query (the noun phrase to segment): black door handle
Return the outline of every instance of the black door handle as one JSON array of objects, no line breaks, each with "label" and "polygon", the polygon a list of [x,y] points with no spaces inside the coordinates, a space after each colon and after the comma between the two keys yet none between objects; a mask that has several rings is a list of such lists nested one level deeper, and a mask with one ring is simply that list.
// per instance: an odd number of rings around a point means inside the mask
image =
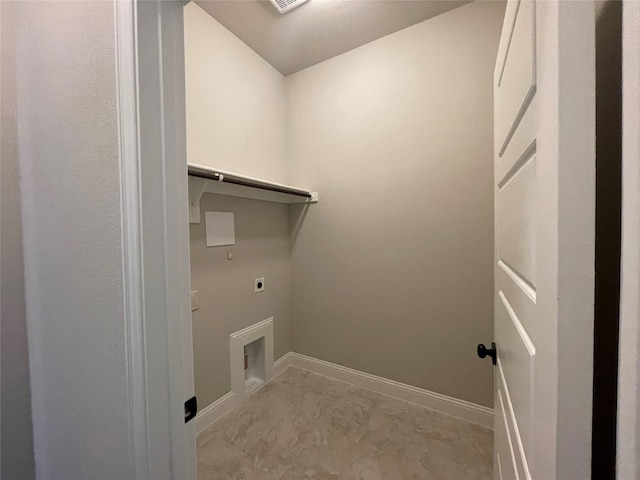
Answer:
[{"label": "black door handle", "polygon": [[480,358],[484,358],[488,356],[492,358],[492,364],[496,366],[497,358],[497,353],[496,346],[494,342],[491,343],[491,348],[488,350],[484,344],[479,344],[477,348],[477,354]]}]

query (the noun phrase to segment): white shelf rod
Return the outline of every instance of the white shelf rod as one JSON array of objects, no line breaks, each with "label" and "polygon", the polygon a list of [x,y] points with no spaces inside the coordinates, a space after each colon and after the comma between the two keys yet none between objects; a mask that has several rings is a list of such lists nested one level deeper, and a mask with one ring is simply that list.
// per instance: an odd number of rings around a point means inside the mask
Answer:
[{"label": "white shelf rod", "polygon": [[277,192],[306,198],[313,201],[314,197],[313,192],[308,191],[285,185],[258,179],[204,166],[188,163],[188,175],[216,181]]}]

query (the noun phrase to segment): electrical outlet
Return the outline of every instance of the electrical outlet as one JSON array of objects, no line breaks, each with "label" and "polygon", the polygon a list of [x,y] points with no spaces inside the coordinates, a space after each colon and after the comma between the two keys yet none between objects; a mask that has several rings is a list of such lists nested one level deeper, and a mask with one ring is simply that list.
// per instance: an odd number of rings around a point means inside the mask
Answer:
[{"label": "electrical outlet", "polygon": [[194,311],[199,309],[199,297],[197,289],[196,291],[191,291],[191,311]]},{"label": "electrical outlet", "polygon": [[265,285],[264,277],[260,278],[256,278],[254,281],[254,292],[257,293],[264,291]]}]

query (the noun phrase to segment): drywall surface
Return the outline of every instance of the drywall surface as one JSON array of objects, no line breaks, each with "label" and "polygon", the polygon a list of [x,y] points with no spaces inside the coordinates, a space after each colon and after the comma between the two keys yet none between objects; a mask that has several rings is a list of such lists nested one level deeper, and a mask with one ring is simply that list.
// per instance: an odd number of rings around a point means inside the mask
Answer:
[{"label": "drywall surface", "polygon": [[186,96],[187,162],[209,166],[283,183],[288,181],[286,150],[286,110],[284,77],[257,54],[192,1],[184,8]]},{"label": "drywall surface", "polygon": [[85,479],[133,479],[130,437],[128,384],[123,305],[122,253],[114,31],[114,7],[111,1],[87,2],[19,2],[17,69],[19,143],[25,265],[25,280],[30,362],[36,472],[37,478],[54,480]]},{"label": "drywall surface", "polygon": [[35,478],[32,426],[26,312],[25,306],[21,203],[19,178],[18,132],[15,56],[15,39],[17,23],[17,4],[13,2],[0,2],[0,55],[1,59],[0,98],[1,119],[0,152],[0,302],[1,308],[0,335],[0,433],[0,478],[27,480]]},{"label": "drywall surface", "polygon": [[286,76],[341,54],[389,34],[443,13],[471,0],[439,0],[419,1],[411,0],[371,1],[367,0],[331,1],[326,0],[309,2],[301,8],[281,16],[270,3],[265,1],[236,1],[196,0],[200,6]]},{"label": "drywall surface", "polygon": [[493,367],[476,356],[476,344],[490,342],[493,334],[493,100],[492,77],[504,10],[503,2],[474,2],[287,77],[291,182],[307,185],[321,193],[321,201],[305,210],[292,207],[292,344],[296,352],[483,405],[492,406]]},{"label": "drywall surface", "polygon": [[[231,390],[229,353],[229,334],[274,316],[274,360],[290,351],[290,246],[288,205],[205,193],[201,200],[201,224],[190,224],[191,264],[192,290],[198,290],[200,308],[192,313],[193,325],[195,389],[200,407],[205,407]],[[235,246],[206,247],[204,215],[206,211],[233,212],[235,219]],[[254,279],[265,277],[265,290],[254,294]],[[228,253],[233,253],[233,261],[227,258]]]}]

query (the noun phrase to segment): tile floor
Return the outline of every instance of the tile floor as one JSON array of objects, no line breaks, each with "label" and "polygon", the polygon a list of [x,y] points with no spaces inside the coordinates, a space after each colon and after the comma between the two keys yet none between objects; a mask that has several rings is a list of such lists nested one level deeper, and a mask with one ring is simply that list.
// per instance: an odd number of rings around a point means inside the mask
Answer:
[{"label": "tile floor", "polygon": [[299,369],[291,367],[253,395],[234,411],[200,434],[197,440],[198,480],[276,480],[328,479],[343,480],[462,480],[491,479],[493,434],[489,429]]}]

